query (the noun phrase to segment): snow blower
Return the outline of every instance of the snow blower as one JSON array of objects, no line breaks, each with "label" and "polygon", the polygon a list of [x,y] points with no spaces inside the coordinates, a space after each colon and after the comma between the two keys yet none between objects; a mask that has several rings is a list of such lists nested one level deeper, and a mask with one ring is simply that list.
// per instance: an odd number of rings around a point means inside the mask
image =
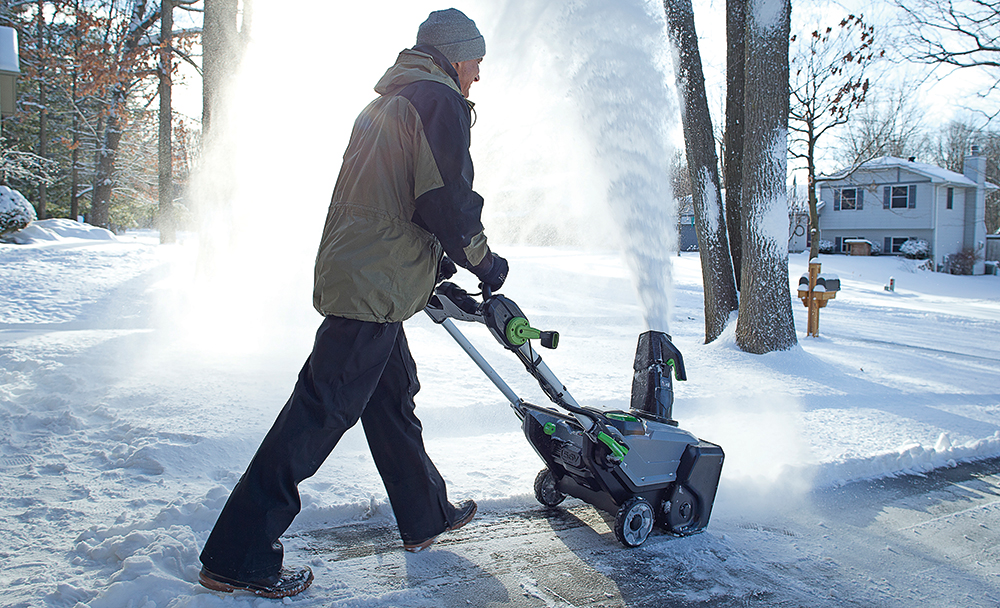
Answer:
[{"label": "snow blower", "polygon": [[[531,339],[552,350],[558,346],[558,332],[535,330],[512,299],[484,290],[481,302],[453,283],[441,282],[424,311],[437,323],[442,325],[506,397],[522,423],[527,440],[546,465],[535,479],[534,492],[539,502],[552,508],[561,503],[568,494],[615,515],[614,533],[619,541],[630,548],[643,544],[655,524],[673,535],[688,535],[702,530],[708,524],[725,456],[720,446],[702,440],[679,428],[672,418],[673,390],[671,372],[677,380],[687,380],[681,355],[666,333],[651,330],[639,335],[629,411],[606,411],[580,406],[532,347]],[[512,351],[558,409],[530,404],[518,397],[451,320],[483,323],[506,349]]]}]

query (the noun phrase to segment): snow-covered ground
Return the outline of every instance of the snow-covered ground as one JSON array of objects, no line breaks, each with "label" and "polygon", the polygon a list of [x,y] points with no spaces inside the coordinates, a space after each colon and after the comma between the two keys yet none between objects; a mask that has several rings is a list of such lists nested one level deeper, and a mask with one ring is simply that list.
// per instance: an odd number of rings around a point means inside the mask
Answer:
[{"label": "snow-covered ground", "polygon": [[[311,309],[311,267],[280,242],[256,244],[254,258],[212,275],[198,271],[195,241],[160,247],[152,235],[67,234],[54,229],[57,237],[27,245],[0,245],[0,534],[2,606],[176,607],[269,605],[246,595],[222,598],[197,586],[198,552],[231,489],[290,391],[320,319]],[[915,263],[894,257],[822,256],[823,272],[839,274],[843,289],[821,314],[820,338],[804,338],[805,308],[794,301],[800,345],[789,351],[755,357],[737,350],[731,328],[718,342],[704,346],[699,260],[695,253],[674,257],[671,333],[684,354],[689,381],[677,384],[674,414],[683,427],[724,447],[727,457],[712,523],[705,533],[671,546],[665,536],[651,537],[645,546],[673,557],[686,550],[741,551],[739,537],[717,531],[735,529],[751,504],[776,512],[793,509],[790,497],[825,491],[854,481],[952,467],[956,462],[1000,456],[1000,277],[956,277],[916,270]],[[560,348],[543,353],[547,362],[580,402],[606,408],[627,408],[636,336],[645,329],[626,266],[619,252],[498,245],[512,267],[504,292],[518,302],[536,326],[561,332]],[[442,329],[420,314],[405,325],[423,386],[417,400],[428,449],[448,483],[453,499],[475,498],[486,514],[533,506],[532,481],[540,466],[504,399]],[[351,522],[376,528],[391,525],[391,510],[359,429],[350,431],[317,475],[302,485],[303,509],[290,534]],[[292,601],[301,605],[399,606],[392,597],[344,587],[326,565],[311,590]],[[545,401],[524,370],[479,327],[462,327],[522,398]],[[807,269],[804,254],[790,256],[792,283]],[[746,563],[748,590],[763,586]],[[751,549],[778,552],[777,540]],[[304,562],[292,542],[288,559]],[[895,292],[882,288],[894,276]]]}]

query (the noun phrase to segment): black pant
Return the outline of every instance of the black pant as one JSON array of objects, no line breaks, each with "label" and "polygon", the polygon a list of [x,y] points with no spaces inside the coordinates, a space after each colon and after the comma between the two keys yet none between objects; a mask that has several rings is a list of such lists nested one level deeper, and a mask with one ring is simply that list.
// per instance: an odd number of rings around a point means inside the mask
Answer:
[{"label": "black pant", "polygon": [[452,523],[455,511],[447,499],[444,481],[425,452],[413,399],[419,388],[416,370],[401,323],[380,324],[327,316],[317,332],[313,350],[299,374],[295,388],[227,502],[200,556],[205,567],[218,574],[240,580],[259,580],[279,573],[284,552],[278,539],[301,509],[297,484],[315,473],[345,432],[361,419],[374,461],[383,480],[404,542],[419,542],[443,532]]}]

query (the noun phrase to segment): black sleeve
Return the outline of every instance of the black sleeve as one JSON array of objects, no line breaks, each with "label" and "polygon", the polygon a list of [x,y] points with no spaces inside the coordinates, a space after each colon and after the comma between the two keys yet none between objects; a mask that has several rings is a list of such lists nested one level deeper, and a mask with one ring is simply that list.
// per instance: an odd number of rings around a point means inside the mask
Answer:
[{"label": "black sleeve", "polygon": [[433,154],[439,172],[444,183],[442,187],[424,193],[416,199],[416,211],[412,221],[436,236],[442,244],[446,253],[459,265],[468,266],[464,249],[475,235],[483,231],[481,220],[483,200],[472,188],[474,173],[470,152],[470,107],[461,95],[446,85],[431,81],[421,81],[405,88],[400,94],[407,98],[419,114],[426,138]]}]

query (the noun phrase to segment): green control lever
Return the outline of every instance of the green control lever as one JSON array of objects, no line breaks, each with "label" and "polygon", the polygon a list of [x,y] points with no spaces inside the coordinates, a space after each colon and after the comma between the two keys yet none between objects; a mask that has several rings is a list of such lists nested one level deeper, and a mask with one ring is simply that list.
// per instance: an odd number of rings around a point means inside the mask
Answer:
[{"label": "green control lever", "polygon": [[551,349],[555,349],[558,345],[559,336],[558,332],[552,331],[542,331],[531,327],[528,321],[523,317],[514,317],[507,323],[505,331],[507,340],[514,346],[520,346],[529,340],[534,339],[539,339],[542,346]]}]

